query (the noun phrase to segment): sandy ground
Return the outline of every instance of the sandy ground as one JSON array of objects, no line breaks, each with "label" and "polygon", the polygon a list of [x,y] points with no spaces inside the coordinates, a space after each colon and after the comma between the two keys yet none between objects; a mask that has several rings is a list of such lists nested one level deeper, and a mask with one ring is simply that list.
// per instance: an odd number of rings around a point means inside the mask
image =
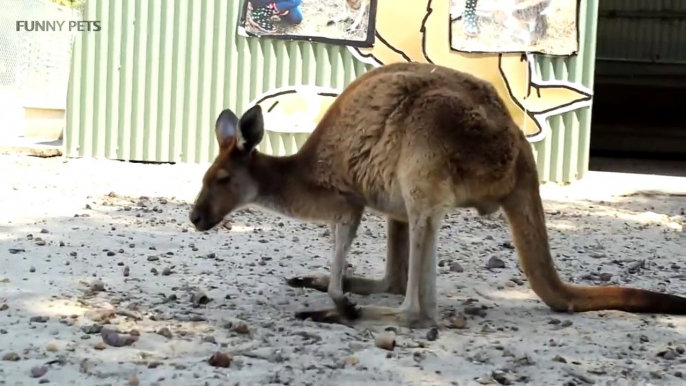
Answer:
[{"label": "sandy ground", "polygon": [[[451,34],[452,38],[451,45],[453,49],[469,52],[539,52],[554,55],[566,55],[578,49],[577,28],[577,0],[556,0],[551,6],[552,7],[548,16],[548,29],[544,36],[536,43],[527,45],[515,39],[499,21],[477,18],[481,33],[476,37],[468,37],[463,32],[463,20],[454,20],[451,26],[452,30]],[[497,9],[499,0],[478,0],[477,8],[490,9]],[[453,7],[461,13],[465,5],[465,0],[450,0]]]},{"label": "sandy ground", "polygon": [[[535,297],[520,271],[503,218],[480,219],[470,210],[447,216],[440,234],[439,301],[442,324],[450,312],[466,316],[465,328],[441,328],[434,337],[425,330],[399,329],[395,351],[376,348],[373,337],[384,330],[325,325],[295,320],[292,315],[299,309],[329,306],[327,294],[288,288],[283,278],[328,270],[332,239],[325,228],[279,217],[252,208],[232,216],[230,227],[204,233],[193,231],[186,217],[206,165],[151,165],[109,161],[49,159],[0,155],[0,385],[114,385],[464,385],[493,384],[568,385],[677,385],[686,371],[686,317],[603,312],[554,314]],[[610,195],[618,186],[608,176],[600,178],[607,185],[543,188],[552,247],[558,268],[566,280],[595,285],[618,283],[681,294],[686,293],[685,189],[678,195]],[[352,272],[381,276],[385,257],[384,221],[374,215],[366,216],[349,259]],[[400,304],[402,296],[354,296],[361,303]],[[211,366],[207,360],[218,351],[233,356],[228,368]],[[490,262],[501,260],[504,269]]]}]

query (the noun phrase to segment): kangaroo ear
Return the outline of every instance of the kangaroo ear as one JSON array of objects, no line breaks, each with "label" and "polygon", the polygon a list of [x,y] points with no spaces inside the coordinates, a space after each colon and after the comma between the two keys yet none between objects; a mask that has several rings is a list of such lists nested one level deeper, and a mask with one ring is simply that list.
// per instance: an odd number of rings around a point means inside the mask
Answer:
[{"label": "kangaroo ear", "polygon": [[226,109],[221,112],[216,121],[215,130],[216,138],[221,149],[228,146],[236,139],[239,119],[234,112],[229,109]]},{"label": "kangaroo ear", "polygon": [[239,128],[237,146],[241,151],[250,152],[262,141],[264,134],[264,122],[261,105],[255,105],[249,109],[243,114],[238,123]]}]

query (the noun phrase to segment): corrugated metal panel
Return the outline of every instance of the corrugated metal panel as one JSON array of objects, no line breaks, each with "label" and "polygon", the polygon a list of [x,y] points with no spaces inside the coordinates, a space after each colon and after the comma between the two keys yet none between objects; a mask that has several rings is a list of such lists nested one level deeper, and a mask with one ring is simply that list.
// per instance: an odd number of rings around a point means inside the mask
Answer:
[{"label": "corrugated metal panel", "polygon": [[686,63],[686,1],[680,0],[602,0],[599,5],[598,50],[598,59],[607,60],[665,63]]},{"label": "corrugated metal panel", "polygon": [[[282,86],[305,84],[341,88],[372,67],[359,63],[344,47],[307,43],[235,38],[240,1],[212,0],[168,0],[164,2],[133,0],[101,0],[88,2],[85,20],[103,20],[103,32],[83,34],[75,44],[68,102],[65,154],[70,157],[88,157],[165,162],[210,162],[218,151],[211,130],[216,112],[228,106],[240,113],[248,102],[262,92]],[[590,108],[553,118],[547,139],[534,145],[543,181],[569,182],[582,177],[587,170],[590,135]],[[539,70],[544,79],[568,79],[592,87],[593,81],[597,0],[582,0],[581,8],[586,11],[581,17],[582,42],[579,56],[571,59],[539,58]],[[290,154],[297,150],[306,137],[300,134],[270,134],[260,150],[275,154]]]},{"label": "corrugated metal panel", "polygon": [[276,42],[265,40],[234,38],[240,1],[212,0],[197,1],[183,0],[169,0],[164,2],[133,0],[100,0],[88,2],[85,20],[103,20],[103,31],[95,33],[85,33],[76,42],[68,100],[67,131],[65,142],[67,156],[109,158],[164,162],[209,162],[216,154],[217,148],[211,129],[217,111],[225,107],[241,111],[250,100],[263,92],[276,87],[306,83],[342,88],[368,68],[342,47],[330,47],[302,42]]}]

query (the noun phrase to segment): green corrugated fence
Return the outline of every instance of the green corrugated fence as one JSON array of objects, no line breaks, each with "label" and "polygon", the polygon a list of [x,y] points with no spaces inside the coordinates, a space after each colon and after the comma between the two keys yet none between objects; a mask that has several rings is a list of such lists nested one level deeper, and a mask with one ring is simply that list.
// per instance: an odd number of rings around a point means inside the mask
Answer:
[{"label": "green corrugated fence", "polygon": [[[69,157],[87,157],[162,162],[210,162],[217,153],[212,128],[217,113],[227,106],[240,113],[249,102],[259,94],[278,87],[305,84],[336,88],[341,88],[372,67],[356,61],[345,47],[297,41],[290,42],[235,37],[241,2],[237,0],[177,0],[155,1],[131,0],[99,0],[87,2],[84,20],[102,20],[103,31],[80,34],[76,39],[69,87],[65,141],[65,155]],[[590,107],[550,118],[550,131],[544,140],[534,144],[542,181],[570,182],[582,177],[587,170],[590,135]],[[594,71],[597,0],[581,0],[581,38],[579,55],[570,59],[541,57],[538,62],[542,79],[567,79],[592,88]],[[308,135],[270,134],[259,149],[274,153],[295,151]]]}]

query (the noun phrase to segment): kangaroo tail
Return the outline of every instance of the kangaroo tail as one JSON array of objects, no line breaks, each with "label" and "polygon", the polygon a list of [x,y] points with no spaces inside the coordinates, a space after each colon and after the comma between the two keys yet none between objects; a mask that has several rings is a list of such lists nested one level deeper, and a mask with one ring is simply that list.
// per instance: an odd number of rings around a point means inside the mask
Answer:
[{"label": "kangaroo tail", "polygon": [[[534,292],[553,310],[563,312],[581,312],[599,310],[618,310],[635,313],[657,313],[681,315],[686,314],[686,298],[678,296],[641,289],[613,286],[598,287],[575,285],[562,282],[554,266],[549,247],[544,212],[540,196],[538,177],[532,152],[528,149],[522,149],[519,153],[516,165],[517,180],[511,193],[502,200],[501,204],[509,223],[520,262]],[[527,142],[522,146],[531,146]]]}]

